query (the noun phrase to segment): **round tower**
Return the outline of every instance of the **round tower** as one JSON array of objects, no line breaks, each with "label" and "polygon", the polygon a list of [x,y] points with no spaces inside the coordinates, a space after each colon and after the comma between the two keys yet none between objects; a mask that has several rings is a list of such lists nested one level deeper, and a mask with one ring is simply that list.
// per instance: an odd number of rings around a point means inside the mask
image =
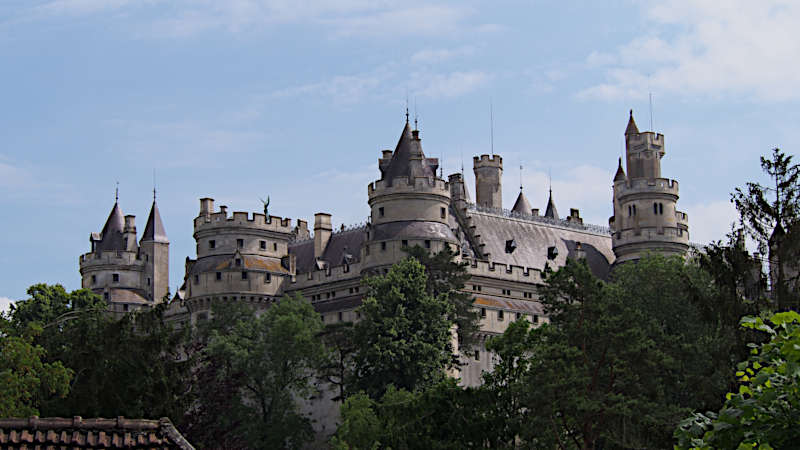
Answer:
[{"label": "round tower", "polygon": [[233,301],[238,300],[266,304],[280,294],[285,281],[294,274],[294,266],[288,254],[288,245],[293,233],[291,220],[257,213],[234,212],[229,216],[226,206],[220,206],[219,211],[214,213],[214,199],[204,198],[200,200],[200,213],[194,220],[194,237],[196,241],[197,260],[187,260],[186,277],[186,303],[195,321],[200,313],[207,315],[212,300]]},{"label": "round tower", "polygon": [[484,207],[502,209],[502,174],[503,170],[502,157],[498,155],[483,155],[473,157],[473,171],[475,176],[476,188],[476,205]]},{"label": "round tower", "polygon": [[368,201],[371,211],[371,222],[367,232],[367,240],[362,251],[363,271],[381,270],[406,257],[405,247],[421,246],[437,253],[446,245],[457,245],[457,239],[450,228],[450,185],[436,175],[439,159],[426,157],[423,152],[418,130],[412,130],[407,120],[395,151],[383,151],[383,157],[379,159],[380,179],[368,185]]},{"label": "round tower", "polygon": [[619,263],[640,258],[646,252],[685,255],[689,243],[688,220],[686,213],[677,210],[677,202],[679,198],[679,186],[677,181],[661,177],[660,159],[664,156],[664,136],[650,131],[640,133],[631,113],[625,133],[627,176],[622,167],[621,159],[614,179],[613,190],[614,215],[608,220],[612,233],[612,247]]}]

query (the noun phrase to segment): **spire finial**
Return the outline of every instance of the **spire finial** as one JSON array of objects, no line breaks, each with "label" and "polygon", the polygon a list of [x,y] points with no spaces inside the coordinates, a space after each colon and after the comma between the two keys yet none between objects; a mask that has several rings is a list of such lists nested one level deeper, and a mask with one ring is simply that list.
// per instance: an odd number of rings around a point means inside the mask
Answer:
[{"label": "spire finial", "polygon": [[629,118],[631,118],[632,120],[633,116],[633,112],[632,107],[629,111]]},{"label": "spire finial", "polygon": [[520,192],[524,191],[523,190],[522,175],[523,167],[521,163],[520,168]]},{"label": "spire finial", "polygon": [[549,187],[549,191],[551,198],[552,196],[552,180],[551,169],[548,169]]},{"label": "spire finial", "polygon": [[156,201],[156,170],[154,167],[153,172],[153,198],[154,204]]},{"label": "spire finial", "polygon": [[115,195],[115,203],[118,203],[119,195],[119,183],[117,180],[116,184]]},{"label": "spire finial", "polygon": [[415,116],[414,123],[414,129],[417,130],[418,130],[418,123],[417,104],[416,97],[415,95],[414,104],[414,113],[415,111],[414,118]]},{"label": "spire finial", "polygon": [[406,122],[408,125],[409,121],[409,104],[408,93],[408,89],[406,89],[406,95],[405,110]]}]

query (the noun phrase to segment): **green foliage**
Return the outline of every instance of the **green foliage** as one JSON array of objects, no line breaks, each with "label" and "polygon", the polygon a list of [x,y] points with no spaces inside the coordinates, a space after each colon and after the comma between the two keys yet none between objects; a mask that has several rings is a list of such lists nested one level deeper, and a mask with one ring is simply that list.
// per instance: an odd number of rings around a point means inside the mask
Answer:
[{"label": "green foliage", "polygon": [[332,398],[333,401],[343,401],[346,397],[346,382],[352,366],[354,354],[356,347],[353,337],[353,322],[338,322],[325,325],[319,336],[327,351],[326,357],[318,370],[318,377],[330,384],[331,388],[337,390],[337,395]]},{"label": "green foliage", "polygon": [[435,297],[427,291],[428,278],[422,265],[415,258],[409,258],[394,265],[386,275],[367,278],[364,282],[368,289],[368,294],[361,307],[362,319],[355,325],[354,340],[357,344],[351,387],[354,391],[363,390],[373,399],[381,398],[389,384],[411,391],[435,384],[444,377],[444,372],[452,359],[451,333],[453,306],[445,292]]},{"label": "green foliage", "polygon": [[800,440],[800,314],[791,311],[772,315],[767,322],[760,317],[747,316],[742,319],[742,327],[752,330],[756,330],[769,336],[768,342],[752,346],[752,353],[748,360],[738,365],[736,375],[740,383],[737,390],[727,394],[725,404],[718,413],[695,414],[681,422],[675,433],[678,443],[677,448],[708,449],[714,448],[749,449],[795,448]]},{"label": "green foliage", "polygon": [[[312,436],[311,422],[297,411],[296,400],[310,397],[313,392],[311,384],[312,371],[325,358],[324,348],[318,338],[322,325],[320,318],[311,305],[301,297],[287,297],[270,306],[262,315],[247,314],[241,306],[214,305],[215,319],[202,331],[207,334],[208,343],[201,358],[201,374],[213,387],[200,394],[196,424],[208,426],[204,434],[197,435],[200,446],[234,448],[301,448]],[[227,397],[221,398],[214,392],[223,392]]]},{"label": "green foliage", "polygon": [[477,336],[480,326],[480,318],[479,311],[473,307],[473,300],[471,295],[463,291],[465,283],[471,278],[467,270],[468,262],[456,262],[456,254],[447,245],[438,253],[432,255],[428,250],[417,245],[406,250],[409,255],[417,260],[424,266],[428,277],[426,284],[428,293],[434,297],[445,296],[453,307],[449,319],[456,323],[460,350],[466,354],[477,342]]},{"label": "green foliage", "polygon": [[747,183],[745,188],[737,188],[732,195],[732,200],[740,215],[740,222],[746,231],[757,243],[761,254],[769,256],[772,268],[773,295],[780,309],[800,309],[800,296],[798,292],[800,265],[796,256],[800,251],[800,165],[791,162],[793,157],[775,147],[770,158],[760,157],[761,169],[769,176],[772,186],[767,186],[751,182]]},{"label": "green foliage", "polygon": [[64,398],[69,391],[69,383],[74,371],[67,368],[60,362],[49,363],[45,362],[45,350],[40,346],[33,343],[33,336],[42,330],[38,325],[31,325],[22,336],[9,335],[10,325],[5,318],[0,315],[0,417],[27,417],[39,414],[39,408],[42,402],[54,398]]}]

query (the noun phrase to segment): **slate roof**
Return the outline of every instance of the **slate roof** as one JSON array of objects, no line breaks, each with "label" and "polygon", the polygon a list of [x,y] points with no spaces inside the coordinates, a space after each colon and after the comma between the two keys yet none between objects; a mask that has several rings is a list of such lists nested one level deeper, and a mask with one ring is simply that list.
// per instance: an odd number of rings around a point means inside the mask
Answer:
[{"label": "slate roof", "polygon": [[519,194],[512,209],[513,212],[516,212],[521,214],[530,215],[532,211],[532,207],[530,203],[521,189]]},{"label": "slate roof", "polygon": [[152,241],[165,243],[169,243],[156,201],[154,199],[144,232],[140,241]]},{"label": "slate roof", "polygon": [[112,251],[122,251],[126,250],[122,234],[124,229],[124,216],[117,202],[115,202],[100,235],[101,239],[95,243],[95,252]]},{"label": "slate roof", "polygon": [[458,241],[450,227],[446,224],[436,222],[418,221],[397,221],[372,226],[373,239],[378,241],[382,240],[407,238],[408,239],[442,239],[454,242]]},{"label": "slate roof", "polygon": [[557,219],[559,218],[557,210],[555,204],[553,200],[552,190],[550,190],[549,195],[547,207],[544,216],[545,217],[553,219]]},{"label": "slate roof", "polygon": [[73,418],[40,418],[36,417],[16,419],[0,419],[0,447],[11,450],[24,449],[43,449],[58,448],[81,449],[119,448],[132,449],[170,449],[191,450],[195,449],[177,430],[168,418],[157,420],[128,419],[121,417],[114,419],[84,419],[77,416]]},{"label": "slate roof", "polygon": [[541,304],[537,302],[526,300],[519,300],[481,294],[475,296],[473,304],[479,307],[495,308],[536,315],[543,314],[543,309]]},{"label": "slate roof", "polygon": [[621,161],[621,156],[618,161],[618,168],[615,175],[614,180],[614,182],[624,180],[626,179],[626,176],[622,166]]},{"label": "slate roof", "polygon": [[390,160],[381,159],[379,165],[382,176],[381,180],[387,180],[388,185],[391,185],[394,178],[401,177],[407,177],[412,178],[423,177],[434,178],[439,164],[437,158],[426,158],[422,150],[421,143],[417,130],[411,130],[410,124],[406,121],[405,126]]},{"label": "slate roof", "polygon": [[[544,269],[546,263],[553,268],[565,265],[567,258],[577,255],[577,243],[580,242],[589,267],[596,276],[606,279],[611,264],[615,259],[611,246],[611,236],[568,228],[535,221],[508,217],[484,212],[471,211],[472,223],[475,227],[475,234],[480,235],[480,242],[485,244],[483,250],[490,254],[489,258],[490,262],[540,269]],[[506,253],[506,241],[514,239],[516,247],[511,253]],[[554,259],[548,259],[548,249],[554,245],[559,253]]]},{"label": "slate roof", "polygon": [[[350,255],[350,265],[360,261],[360,250],[363,243],[366,239],[366,230],[363,226],[355,229],[333,233],[330,238],[321,259],[329,263],[330,268],[343,265],[345,255]],[[296,255],[296,269],[297,273],[306,273],[315,269],[314,250],[314,243],[313,239],[290,243],[288,253]]]},{"label": "slate roof", "polygon": [[628,123],[625,131],[625,135],[634,134],[639,134],[639,131],[633,117],[632,109],[631,108],[630,113],[629,121]]},{"label": "slate roof", "polygon": [[355,296],[351,296],[320,302],[316,302],[312,304],[316,312],[323,314],[324,313],[335,311],[351,310],[361,306],[363,297],[360,295]]},{"label": "slate roof", "polygon": [[117,288],[109,289],[109,293],[110,301],[117,303],[142,304],[148,304],[152,303],[147,300],[140,294],[134,290]]}]

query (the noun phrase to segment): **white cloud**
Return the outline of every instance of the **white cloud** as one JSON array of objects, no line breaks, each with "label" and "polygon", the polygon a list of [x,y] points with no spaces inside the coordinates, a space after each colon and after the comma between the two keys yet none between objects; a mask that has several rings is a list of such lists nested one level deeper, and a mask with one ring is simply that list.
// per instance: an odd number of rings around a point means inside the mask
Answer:
[{"label": "white cloud", "polygon": [[[51,0],[32,9],[33,16],[85,15],[116,12],[127,13],[136,11],[141,12],[154,5],[163,7],[142,20],[139,33],[142,37],[153,36],[184,37],[206,32],[219,31],[234,33],[256,31],[266,26],[281,24],[305,24],[325,27],[332,36],[364,35],[393,38],[402,35],[440,35],[458,32],[468,25],[465,20],[474,15],[473,9],[457,2],[434,4],[419,4],[399,3],[386,0],[311,0],[300,2],[285,0],[174,0],[170,2],[158,0]],[[492,30],[492,24],[476,24],[468,26],[475,31]]]},{"label": "white cloud", "polygon": [[735,94],[762,101],[783,101],[800,99],[800,60],[796,59],[800,51],[800,3],[787,0],[767,0],[756,2],[745,0],[731,0],[724,2],[705,0],[668,0],[643,4],[645,23],[642,28],[653,30],[649,35],[639,37],[610,53],[592,52],[586,60],[588,68],[603,67],[606,82],[589,87],[578,93],[579,98],[615,99],[645,97],[649,89],[662,93],[715,97],[724,94]]},{"label": "white cloud", "polygon": [[471,46],[464,46],[460,47],[447,49],[424,49],[414,53],[411,57],[411,62],[422,63],[439,63],[450,60],[467,56],[472,56],[475,52],[475,48]]},{"label": "white cloud", "polygon": [[684,211],[688,214],[690,238],[692,242],[698,243],[704,245],[717,240],[724,240],[726,235],[731,229],[731,224],[737,221],[737,213],[730,201],[721,200],[682,206],[679,202],[678,209]]},{"label": "white cloud", "polygon": [[491,78],[487,73],[480,71],[464,71],[466,72],[436,73],[421,72],[413,74],[411,83],[412,91],[417,93],[421,96],[432,98],[448,98],[457,97],[473,91],[482,86]]},{"label": "white cloud", "polygon": [[0,314],[3,313],[10,311],[10,305],[16,301],[7,297],[1,296],[0,297]]}]

